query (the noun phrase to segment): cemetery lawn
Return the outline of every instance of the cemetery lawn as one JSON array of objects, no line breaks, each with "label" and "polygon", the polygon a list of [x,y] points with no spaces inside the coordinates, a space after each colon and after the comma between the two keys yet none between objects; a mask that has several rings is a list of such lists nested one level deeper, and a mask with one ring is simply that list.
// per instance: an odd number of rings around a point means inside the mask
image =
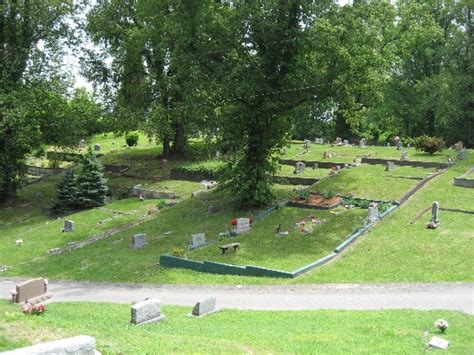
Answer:
[{"label": "cemetery lawn", "polygon": [[[321,161],[347,163],[352,162],[354,158],[361,158],[365,156],[369,158],[400,160],[402,150],[397,150],[395,146],[388,147],[376,146],[368,146],[365,148],[360,148],[357,146],[331,146],[326,144],[322,145],[312,143],[308,153],[302,154],[305,150],[303,146],[303,142],[293,141],[286,154],[279,157],[282,159],[292,159],[298,161]],[[419,151],[412,147],[408,148],[405,147],[404,149],[408,151],[410,161],[447,162],[448,154],[453,160],[457,154],[454,150],[445,149],[432,155]],[[336,156],[329,159],[323,159],[323,152],[336,153]]]},{"label": "cemetery lawn", "polygon": [[[192,308],[173,306],[162,306],[162,312],[167,316],[164,323],[135,326],[130,324],[130,305],[122,305],[99,303],[51,303],[43,316],[24,316],[19,305],[12,305],[1,299],[0,307],[0,352],[31,343],[48,341],[82,334],[95,337],[98,350],[103,353],[236,353],[327,353],[331,354],[354,353],[419,353],[427,351],[427,344],[432,336],[439,336],[450,341],[448,353],[467,354],[474,348],[473,336],[474,328],[473,317],[460,312],[450,311],[423,311],[401,310],[369,311],[336,311],[332,310],[310,311],[260,311],[226,310],[201,318],[186,317]],[[433,324],[440,317],[450,322],[447,332],[443,335]],[[429,332],[428,338],[422,334],[426,328]]]}]

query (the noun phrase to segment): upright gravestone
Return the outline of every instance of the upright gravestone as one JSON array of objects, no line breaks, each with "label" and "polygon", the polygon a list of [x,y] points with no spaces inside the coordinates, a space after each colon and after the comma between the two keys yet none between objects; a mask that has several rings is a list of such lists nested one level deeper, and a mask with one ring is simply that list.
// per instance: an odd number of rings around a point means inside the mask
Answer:
[{"label": "upright gravestone", "polygon": [[464,148],[462,149],[461,149],[458,155],[458,159],[463,160],[467,160],[468,156],[468,150]]},{"label": "upright gravestone", "polygon": [[318,169],[319,168],[319,164],[318,163],[314,163],[313,165],[313,169]]},{"label": "upright gravestone", "polygon": [[342,139],[340,137],[336,137],[336,139],[335,144],[338,145],[342,145]]},{"label": "upright gravestone", "polygon": [[197,302],[192,311],[191,315],[194,316],[200,317],[208,314],[216,312],[216,297],[214,296],[199,301]]},{"label": "upright gravestone", "polygon": [[346,138],[343,142],[344,147],[345,146],[349,146],[349,143],[347,139]]},{"label": "upright gravestone", "polygon": [[81,139],[79,142],[79,148],[84,148],[86,147],[86,143],[84,139]]},{"label": "upright gravestone", "polygon": [[387,161],[386,164],[386,171],[392,171],[394,168],[395,167],[394,162],[390,161]]},{"label": "upright gravestone", "polygon": [[132,247],[135,249],[139,249],[144,247],[148,244],[147,242],[147,238],[146,234],[136,234],[133,236],[133,240]]},{"label": "upright gravestone", "polygon": [[75,224],[74,221],[70,220],[65,220],[64,223],[64,232],[72,232],[74,229]]},{"label": "upright gravestone", "polygon": [[439,214],[439,202],[434,202],[432,206],[432,216],[431,220],[427,223],[427,228],[430,229],[435,229],[440,225]]},{"label": "upright gravestone", "polygon": [[248,218],[239,218],[237,219],[236,232],[237,234],[241,234],[250,231],[250,219]]},{"label": "upright gravestone", "polygon": [[311,144],[311,141],[307,139],[305,139],[304,142],[304,147],[305,149],[309,149]]},{"label": "upright gravestone", "polygon": [[206,245],[206,240],[205,233],[198,233],[200,234],[196,234],[192,235],[191,247],[194,249],[194,248],[198,248],[202,246]]},{"label": "upright gravestone", "polygon": [[101,149],[101,145],[99,144],[95,144],[94,147],[94,151],[100,151]]},{"label": "upright gravestone", "polygon": [[377,221],[379,218],[378,204],[376,203],[371,203],[368,208],[368,219],[369,223],[373,223]]},{"label": "upright gravestone", "polygon": [[137,325],[151,323],[160,322],[165,320],[165,316],[161,312],[161,301],[158,299],[148,299],[136,304],[131,307],[131,323]]},{"label": "upright gravestone", "polygon": [[47,292],[47,280],[40,278],[29,280],[19,284],[16,287],[16,293],[13,299],[15,303],[22,303],[26,301],[32,304],[39,303],[52,297],[50,293]]},{"label": "upright gravestone", "polygon": [[363,138],[359,141],[359,147],[361,148],[365,148],[366,146],[366,140],[367,139]]},{"label": "upright gravestone", "polygon": [[403,149],[402,154],[400,160],[404,161],[408,160],[409,156],[408,151],[404,150]]},{"label": "upright gravestone", "polygon": [[296,174],[304,172],[305,168],[305,164],[302,162],[297,162],[295,166],[295,174]]}]

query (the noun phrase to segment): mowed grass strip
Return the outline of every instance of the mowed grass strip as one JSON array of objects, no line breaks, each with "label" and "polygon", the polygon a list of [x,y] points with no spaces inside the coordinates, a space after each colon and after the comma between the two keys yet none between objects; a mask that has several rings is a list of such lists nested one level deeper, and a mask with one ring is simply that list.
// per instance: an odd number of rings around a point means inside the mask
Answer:
[{"label": "mowed grass strip", "polygon": [[[311,145],[308,153],[304,154],[305,150],[303,144],[295,142],[291,145],[286,154],[281,156],[282,159],[291,159],[303,161],[322,161],[347,163],[352,162],[354,158],[361,158],[365,156],[369,158],[386,159],[399,160],[402,154],[402,150],[398,150],[392,143],[392,147],[373,146],[368,146],[365,148],[360,148],[358,146],[336,146],[312,144]],[[445,149],[432,155],[418,150],[412,147],[408,148],[402,148],[408,152],[410,161],[441,162],[446,162],[449,155],[454,161],[457,153],[453,150]],[[323,152],[336,153],[336,155],[329,159],[323,159]]]},{"label": "mowed grass strip", "polygon": [[[321,268],[301,277],[298,282],[374,282],[469,281],[474,281],[474,215],[456,212],[440,212],[441,225],[435,230],[426,229],[426,224],[431,218],[431,206],[434,201],[439,201],[441,207],[474,211],[474,189],[453,186],[453,179],[474,163],[472,159],[458,164],[431,182],[404,205],[365,236],[340,258]],[[429,208],[415,223],[411,224],[421,212]]]},{"label": "mowed grass strip", "polygon": [[[54,303],[49,305],[46,313],[42,316],[25,317],[18,306],[0,300],[0,328],[5,335],[0,340],[0,351],[11,349],[35,341],[45,341],[82,334],[96,337],[98,350],[105,354],[118,353],[228,353],[232,354],[253,353],[311,353],[336,354],[359,353],[384,353],[397,354],[420,353],[427,351],[427,344],[432,336],[439,336],[451,341],[447,353],[468,354],[474,346],[472,335],[474,328],[473,317],[459,312],[449,311],[423,311],[401,310],[375,311],[253,311],[225,310],[200,319],[186,317],[191,308],[172,306],[163,306],[162,311],[168,319],[163,323],[135,326],[130,323],[130,305],[120,305],[100,303]],[[450,322],[446,334],[441,334],[433,324],[440,317]],[[423,334],[425,328],[429,333],[428,337]]]},{"label": "mowed grass strip", "polygon": [[320,192],[329,191],[347,196],[351,195],[368,199],[381,200],[398,200],[418,183],[418,180],[401,178],[395,176],[420,177],[424,177],[435,171],[432,169],[426,169],[410,167],[397,167],[392,172],[385,171],[385,166],[381,165],[373,165],[361,164],[363,165],[353,168],[341,170],[338,176],[330,177],[323,179],[311,187],[311,190]]}]

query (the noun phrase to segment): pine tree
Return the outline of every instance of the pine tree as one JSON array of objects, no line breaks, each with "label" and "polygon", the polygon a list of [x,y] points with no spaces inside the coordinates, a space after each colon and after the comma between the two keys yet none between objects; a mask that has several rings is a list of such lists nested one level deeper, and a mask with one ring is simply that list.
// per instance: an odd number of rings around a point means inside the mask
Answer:
[{"label": "pine tree", "polygon": [[59,212],[65,210],[69,208],[76,208],[77,188],[76,181],[77,177],[74,171],[70,169],[63,177],[58,185],[58,199],[54,207],[55,210]]},{"label": "pine tree", "polygon": [[77,179],[77,206],[83,208],[90,208],[104,205],[105,196],[108,189],[107,184],[106,186],[107,181],[104,177],[103,172],[103,166],[97,158],[91,151],[84,156],[81,169]]}]

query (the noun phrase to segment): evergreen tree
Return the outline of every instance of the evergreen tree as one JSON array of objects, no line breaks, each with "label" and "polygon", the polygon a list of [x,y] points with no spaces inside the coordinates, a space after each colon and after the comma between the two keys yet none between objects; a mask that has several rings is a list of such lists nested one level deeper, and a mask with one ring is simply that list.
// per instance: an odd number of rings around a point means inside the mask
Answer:
[{"label": "evergreen tree", "polygon": [[106,184],[107,180],[104,178],[102,165],[95,155],[91,151],[84,156],[81,170],[77,178],[77,206],[83,208],[90,208],[104,205],[104,201],[108,188]]},{"label": "evergreen tree", "polygon": [[77,201],[76,202],[77,196],[77,186],[76,181],[77,177],[74,171],[70,170],[64,175],[62,179],[58,185],[58,200],[54,207],[55,211],[63,211],[69,208],[75,208]]}]

